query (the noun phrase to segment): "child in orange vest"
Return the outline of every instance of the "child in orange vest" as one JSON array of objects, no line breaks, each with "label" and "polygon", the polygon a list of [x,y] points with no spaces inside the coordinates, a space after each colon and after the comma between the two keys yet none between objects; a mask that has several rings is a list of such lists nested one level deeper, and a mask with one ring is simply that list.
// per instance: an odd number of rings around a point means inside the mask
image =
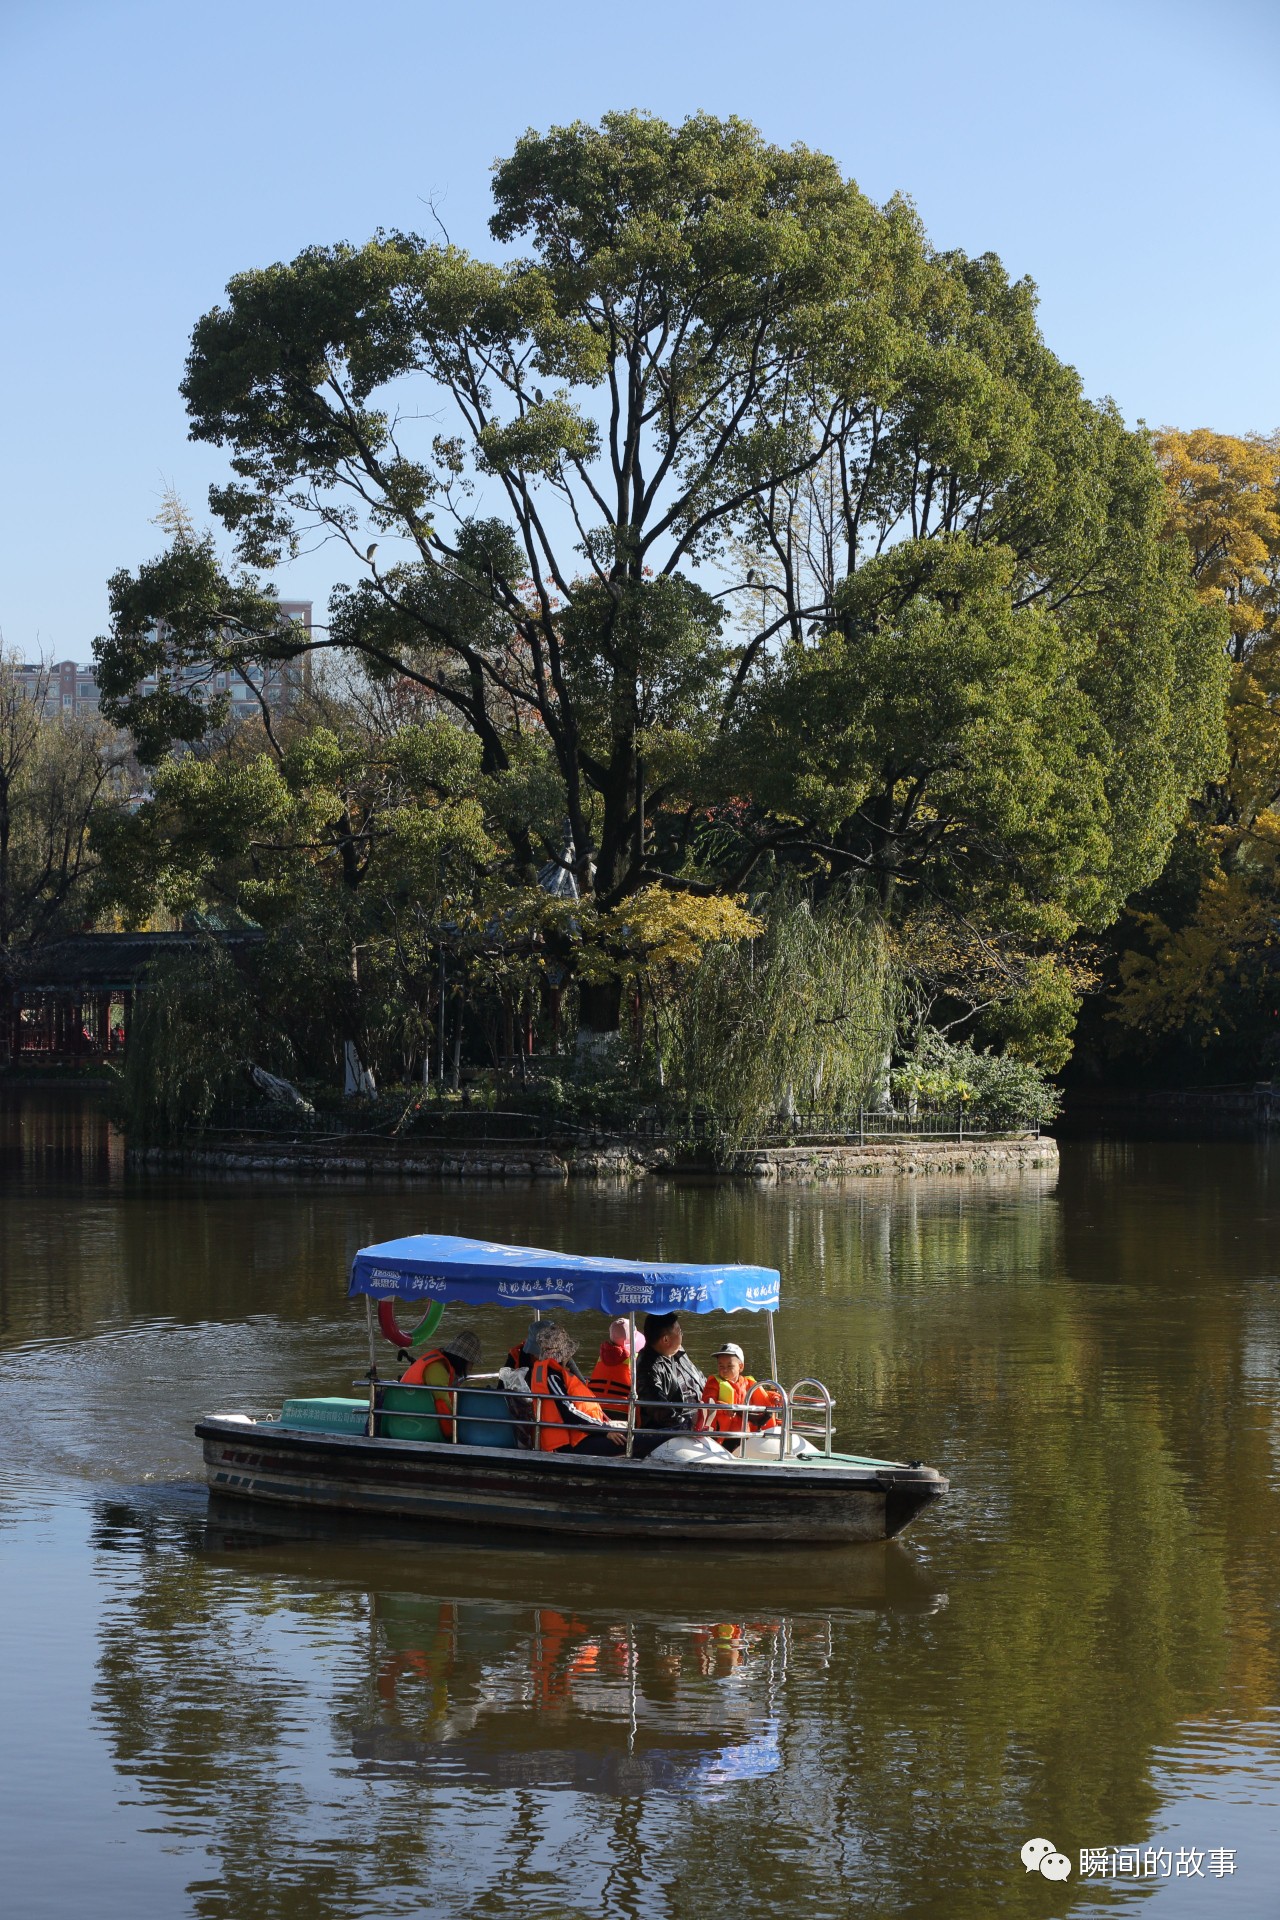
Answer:
[{"label": "child in orange vest", "polygon": [[713,1410],[709,1417],[703,1416],[703,1431],[710,1431],[732,1451],[736,1451],[742,1436],[749,1430],[756,1431],[779,1424],[773,1411],[774,1397],[758,1386],[756,1379],[745,1372],[745,1354],[736,1343],[728,1342],[713,1355],[717,1369],[717,1377],[707,1379],[701,1399]]}]

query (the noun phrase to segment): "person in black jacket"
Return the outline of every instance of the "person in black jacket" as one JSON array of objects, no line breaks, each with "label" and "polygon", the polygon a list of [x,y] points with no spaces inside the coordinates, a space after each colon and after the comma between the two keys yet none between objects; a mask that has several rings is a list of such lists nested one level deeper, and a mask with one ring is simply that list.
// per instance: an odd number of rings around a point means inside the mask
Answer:
[{"label": "person in black jacket", "polygon": [[646,1344],[637,1364],[636,1391],[638,1401],[666,1404],[640,1407],[637,1416],[640,1427],[659,1436],[654,1445],[676,1433],[698,1431],[702,1423],[701,1398],[706,1379],[684,1350],[682,1328],[676,1312],[647,1315],[643,1328]]}]

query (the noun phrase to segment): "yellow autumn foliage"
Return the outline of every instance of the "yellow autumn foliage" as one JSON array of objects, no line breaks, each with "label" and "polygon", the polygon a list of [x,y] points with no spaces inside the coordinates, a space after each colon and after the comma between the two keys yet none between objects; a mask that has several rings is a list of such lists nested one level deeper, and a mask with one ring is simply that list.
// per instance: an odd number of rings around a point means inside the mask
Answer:
[{"label": "yellow autumn foliage", "polygon": [[1235,437],[1200,429],[1187,433],[1164,429],[1153,441],[1168,493],[1168,531],[1187,540],[1197,592],[1204,602],[1225,608],[1230,628],[1229,650],[1233,665],[1226,712],[1229,758],[1226,780],[1209,811],[1223,824],[1245,825],[1280,797],[1280,574],[1280,435]]},{"label": "yellow autumn foliage", "polygon": [[1275,899],[1280,878],[1280,815],[1268,810],[1260,813],[1246,834],[1220,837],[1219,857],[1205,875],[1193,915],[1183,927],[1173,930],[1155,913],[1134,916],[1148,944],[1149,952],[1126,951],[1120,962],[1121,983],[1110,1016],[1152,1042],[1166,1035],[1186,1033],[1207,1048],[1235,1026],[1233,1008],[1247,991],[1250,977],[1273,968],[1280,936]]},{"label": "yellow autumn foliage", "polygon": [[1199,429],[1189,433],[1166,429],[1154,436],[1154,446],[1168,492],[1168,525],[1189,542],[1196,588],[1205,601],[1225,602],[1231,623],[1233,658],[1242,661],[1260,635],[1274,631],[1280,609],[1280,434],[1236,437]]},{"label": "yellow autumn foliage", "polygon": [[763,923],[744,906],[741,897],[720,894],[698,895],[651,885],[600,918],[605,939],[645,966],[686,968],[698,965],[710,943],[752,939],[763,933]]},{"label": "yellow autumn foliage", "polygon": [[1280,910],[1280,647],[1280,434],[1237,437],[1200,429],[1190,432],[1165,430],[1153,438],[1168,494],[1167,529],[1187,542],[1197,593],[1208,604],[1223,606],[1229,623],[1228,650],[1232,664],[1225,713],[1229,756],[1224,778],[1193,809],[1191,830],[1203,849],[1203,877],[1191,915],[1176,929],[1151,912],[1133,916],[1143,949],[1125,951],[1109,1017],[1152,1046],[1161,1038],[1187,1034],[1205,1048],[1239,1030],[1244,1011],[1273,967]]}]

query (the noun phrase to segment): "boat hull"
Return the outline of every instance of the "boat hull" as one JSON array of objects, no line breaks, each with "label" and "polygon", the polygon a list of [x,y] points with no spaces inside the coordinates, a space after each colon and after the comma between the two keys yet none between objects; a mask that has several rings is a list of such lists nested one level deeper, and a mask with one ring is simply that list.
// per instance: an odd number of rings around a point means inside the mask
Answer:
[{"label": "boat hull", "polygon": [[222,1496],[286,1505],[555,1534],[597,1534],[607,1538],[648,1538],[826,1543],[882,1540],[897,1533],[947,1489],[947,1480],[928,1467],[884,1463],[862,1466],[797,1461],[690,1467],[638,1460],[576,1457],[570,1448],[548,1453],[333,1435],[210,1416],[198,1425],[211,1490]]}]

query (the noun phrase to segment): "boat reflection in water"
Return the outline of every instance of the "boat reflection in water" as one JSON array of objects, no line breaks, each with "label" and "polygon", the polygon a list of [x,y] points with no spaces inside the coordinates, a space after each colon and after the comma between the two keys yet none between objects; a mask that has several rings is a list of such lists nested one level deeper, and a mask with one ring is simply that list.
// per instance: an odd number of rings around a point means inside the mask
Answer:
[{"label": "boat reflection in water", "polygon": [[748,1551],[681,1560],[678,1588],[653,1552],[556,1548],[539,1554],[459,1528],[457,1544],[441,1534],[431,1544],[329,1524],[287,1529],[280,1515],[212,1502],[201,1554],[219,1565],[279,1576],[314,1574],[321,1539],[328,1579],[357,1580],[367,1591],[363,1680],[345,1710],[352,1758],[361,1776],[513,1790],[535,1787],[617,1796],[661,1789],[710,1798],[780,1770],[788,1670],[825,1671],[832,1659],[834,1622],[867,1608],[933,1610],[946,1598],[930,1589],[905,1551],[891,1543],[807,1555],[790,1570],[775,1560],[766,1568]]},{"label": "boat reflection in water", "polygon": [[[356,1734],[351,1749],[366,1776],[403,1775],[504,1788],[541,1787],[619,1795],[659,1788],[706,1794],[780,1769],[778,1687],[784,1677],[793,1628],[780,1620],[692,1623],[583,1616],[578,1612],[378,1595],[369,1623],[378,1717]],[[708,1726],[681,1713],[682,1682],[732,1675],[742,1679]],[[800,1631],[816,1636],[818,1658],[829,1659],[829,1627],[809,1622]]]}]

